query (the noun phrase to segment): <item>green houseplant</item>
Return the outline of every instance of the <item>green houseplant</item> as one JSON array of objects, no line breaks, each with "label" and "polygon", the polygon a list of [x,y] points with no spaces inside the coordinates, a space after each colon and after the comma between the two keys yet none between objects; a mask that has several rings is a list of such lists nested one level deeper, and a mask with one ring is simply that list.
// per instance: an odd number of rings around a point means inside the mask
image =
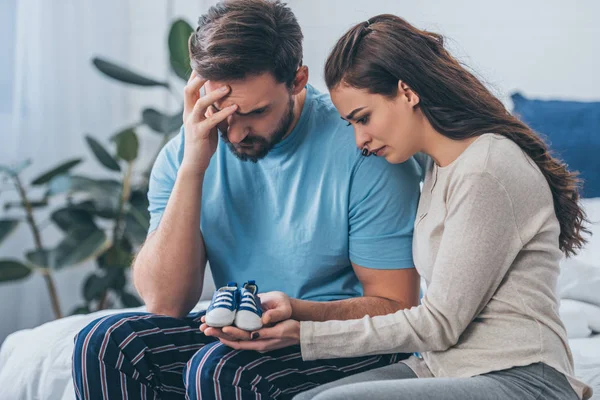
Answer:
[{"label": "green houseplant", "polygon": [[[29,159],[13,166],[0,165],[0,176],[9,187],[17,192],[19,201],[4,202],[5,212],[11,216],[0,219],[0,245],[22,223],[28,224],[34,246],[21,257],[0,259],[0,282],[22,280],[34,272],[44,276],[55,318],[63,317],[53,273],[61,268],[78,265],[90,259],[95,259],[96,269],[83,280],[82,292],[85,302],[74,309],[71,313],[85,313],[116,306],[133,307],[141,304],[138,298],[128,290],[128,271],[136,250],[144,242],[149,223],[147,198],[148,180],[151,166],[158,151],[181,126],[181,111],[171,115],[152,108],[144,108],[138,123],[120,130],[110,140],[112,149],[88,134],[84,138],[96,159],[108,172],[109,178],[101,179],[79,175],[73,172],[83,159],[76,158],[65,161],[27,183],[22,179],[22,171],[32,163]],[[176,20],[171,25],[168,37],[169,65],[174,76],[186,81],[190,72],[187,42],[192,30],[191,26],[183,20]],[[173,86],[168,80],[162,81],[149,78],[98,56],[91,61],[96,69],[106,76],[122,84],[144,87],[160,87],[174,94]],[[139,179],[134,179],[134,165],[138,160],[139,139],[135,129],[145,125],[162,138],[161,145]],[[54,225],[61,233],[61,239],[56,246],[47,246],[43,232],[50,225]],[[49,218],[41,224],[38,217],[42,214],[48,214]],[[43,192],[42,196],[34,197],[30,192]]]}]

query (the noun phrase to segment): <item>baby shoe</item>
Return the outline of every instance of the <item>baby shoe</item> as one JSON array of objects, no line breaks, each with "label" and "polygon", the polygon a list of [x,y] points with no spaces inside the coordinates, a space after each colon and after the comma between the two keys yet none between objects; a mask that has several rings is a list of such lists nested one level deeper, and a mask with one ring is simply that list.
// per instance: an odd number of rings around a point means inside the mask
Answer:
[{"label": "baby shoe", "polygon": [[226,287],[222,287],[215,292],[205,315],[205,321],[208,326],[215,327],[222,327],[232,325],[236,316],[238,301],[238,290],[237,283],[233,282],[229,282]]},{"label": "baby shoe", "polygon": [[235,316],[235,325],[242,330],[250,331],[254,331],[262,328],[262,311],[260,299],[257,295],[258,293],[258,287],[253,279],[245,283],[243,287],[239,289],[239,303],[237,308],[237,312]]}]

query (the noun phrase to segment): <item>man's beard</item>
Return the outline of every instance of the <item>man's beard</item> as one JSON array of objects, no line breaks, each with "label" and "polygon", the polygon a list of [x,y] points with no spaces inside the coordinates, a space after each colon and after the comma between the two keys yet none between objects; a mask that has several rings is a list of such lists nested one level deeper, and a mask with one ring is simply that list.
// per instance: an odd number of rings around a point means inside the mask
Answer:
[{"label": "man's beard", "polygon": [[[294,120],[294,111],[293,113],[294,103],[292,97],[290,96],[288,107],[285,115],[281,118],[277,127],[267,140],[261,136],[249,135],[242,140],[238,145],[254,146],[249,148],[253,150],[255,154],[248,154],[240,150],[233,144],[229,141],[226,134],[221,131],[221,137],[224,142],[227,143],[229,150],[239,159],[243,161],[250,161],[255,163],[266,156],[272,149],[276,145],[282,141]],[[258,148],[256,151],[255,149],[258,144]]]}]

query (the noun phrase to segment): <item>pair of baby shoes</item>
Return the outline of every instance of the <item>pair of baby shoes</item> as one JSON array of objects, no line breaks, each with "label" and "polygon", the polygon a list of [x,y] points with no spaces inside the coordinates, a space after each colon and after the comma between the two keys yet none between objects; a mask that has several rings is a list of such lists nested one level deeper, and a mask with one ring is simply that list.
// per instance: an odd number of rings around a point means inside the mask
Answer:
[{"label": "pair of baby shoes", "polygon": [[205,316],[205,321],[208,326],[215,327],[221,327],[233,325],[243,330],[250,331],[254,331],[262,328],[262,310],[260,300],[258,296],[258,287],[254,280],[249,280],[239,289],[236,282],[229,282],[226,286],[222,287],[215,292]]}]

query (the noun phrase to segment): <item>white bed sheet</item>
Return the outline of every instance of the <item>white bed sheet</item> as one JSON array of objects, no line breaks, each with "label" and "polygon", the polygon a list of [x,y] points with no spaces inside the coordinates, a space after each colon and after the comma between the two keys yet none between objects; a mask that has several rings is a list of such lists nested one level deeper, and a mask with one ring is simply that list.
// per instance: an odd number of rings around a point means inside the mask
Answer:
[{"label": "white bed sheet", "polygon": [[[75,399],[71,375],[71,357],[74,346],[74,336],[89,323],[98,318],[110,314],[133,311],[145,311],[144,307],[130,309],[108,310],[85,315],[77,315],[44,324],[36,328],[18,331],[8,336],[0,349],[0,400],[70,400]],[[193,311],[203,310],[208,307],[209,301],[200,301]]]},{"label": "white bed sheet", "polygon": [[591,399],[600,400],[600,334],[589,338],[573,339],[569,340],[570,346],[572,351],[575,364],[575,369],[577,377],[584,381],[594,389],[594,395]]}]

